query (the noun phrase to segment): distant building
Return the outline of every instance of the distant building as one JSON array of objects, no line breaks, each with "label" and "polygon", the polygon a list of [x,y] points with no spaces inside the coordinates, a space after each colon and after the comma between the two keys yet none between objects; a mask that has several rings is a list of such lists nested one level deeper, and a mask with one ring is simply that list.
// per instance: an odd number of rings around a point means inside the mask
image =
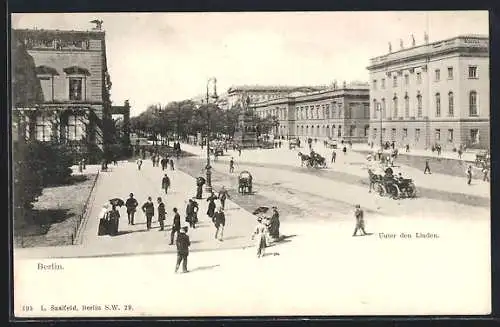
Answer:
[{"label": "distant building", "polygon": [[275,99],[286,96],[294,92],[308,92],[321,90],[326,88],[326,86],[275,86],[253,85],[244,85],[240,86],[231,86],[227,92],[227,97],[228,107],[231,108],[239,103],[248,99],[253,103]]},{"label": "distant building", "polygon": [[408,144],[412,147],[421,148],[429,148],[438,143],[444,149],[449,150],[461,144],[478,148],[489,148],[489,40],[487,36],[465,35],[440,41],[404,49],[371,59],[368,69],[370,74],[370,141],[379,144],[381,135],[383,142],[394,141],[400,146]]},{"label": "distant building", "polygon": [[[83,153],[102,151],[107,138],[106,132],[103,121],[111,116],[111,107],[110,94],[111,83],[106,60],[105,32],[100,30],[86,31],[34,30],[13,30],[12,36],[15,47],[20,46],[24,48],[34,61],[35,73],[42,90],[42,97],[36,101],[27,102],[19,101],[13,103],[17,126],[18,137],[22,139],[35,139],[41,141],[55,141],[68,143]],[[14,88],[21,88],[23,83],[18,83]],[[13,57],[13,63],[18,59]]]},{"label": "distant building", "polygon": [[369,127],[369,85],[365,83],[350,83],[352,84],[328,88],[319,91],[304,93],[298,91],[287,96],[259,102],[251,105],[256,114],[261,118],[274,117],[278,120],[273,133],[275,136],[324,139],[331,138],[339,140],[351,141],[354,143],[367,142]]}]

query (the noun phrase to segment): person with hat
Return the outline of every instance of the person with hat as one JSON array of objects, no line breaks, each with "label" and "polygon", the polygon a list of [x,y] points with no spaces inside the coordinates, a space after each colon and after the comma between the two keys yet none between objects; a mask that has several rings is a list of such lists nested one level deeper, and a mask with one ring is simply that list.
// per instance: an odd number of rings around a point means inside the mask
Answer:
[{"label": "person with hat", "polygon": [[263,221],[262,217],[259,216],[257,219],[258,224],[254,230],[254,232],[252,235],[252,240],[255,240],[256,235],[257,237],[256,241],[257,251],[257,257],[260,258],[260,257],[265,255],[265,249],[267,245],[266,239],[267,237],[267,228]]},{"label": "person with hat", "polygon": [[207,198],[207,202],[209,202],[206,214],[209,217],[213,220],[212,221],[214,220],[214,216],[216,208],[215,200],[217,199],[217,198],[212,191],[210,196]]},{"label": "person with hat", "polygon": [[128,220],[128,224],[130,225],[134,225],[134,218],[137,206],[138,206],[138,202],[137,201],[134,197],[134,193],[130,193],[129,197],[126,201],[125,206],[127,210]]},{"label": "person with hat", "polygon": [[171,232],[170,237],[170,244],[168,245],[172,245],[174,244],[174,240],[175,234],[176,232],[178,235],[176,236],[179,236],[179,231],[181,230],[181,223],[180,216],[176,207],[173,208],[174,215]]},{"label": "person with hat", "polygon": [[356,219],[356,224],[354,232],[352,236],[356,236],[358,230],[359,230],[363,233],[362,236],[367,235],[365,228],[364,213],[359,204],[356,204],[355,208],[354,215]]},{"label": "person with hat", "polygon": [[225,223],[225,215],[223,211],[223,208],[219,206],[217,212],[214,213],[213,221],[216,228],[215,239],[218,239],[219,241],[223,241],[223,234]]},{"label": "person with hat", "polygon": [[106,202],[107,203],[103,204],[102,208],[98,216],[100,220],[99,222],[98,231],[98,236],[100,236],[108,234],[109,214],[109,208],[110,204]]},{"label": "person with hat", "polygon": [[277,240],[279,239],[279,228],[280,226],[279,213],[276,206],[273,206],[272,209],[273,209],[273,213],[269,223],[269,234],[272,239]]},{"label": "person with hat", "polygon": [[148,201],[144,203],[142,207],[142,211],[143,211],[146,217],[146,222],[147,230],[150,230],[151,228],[152,219],[154,215],[154,205],[152,201],[152,198],[149,196],[147,200]]},{"label": "person with hat", "polygon": [[229,172],[232,173],[234,172],[234,159],[232,156],[229,162]]},{"label": "person with hat", "polygon": [[158,206],[158,220],[160,227],[159,231],[163,231],[164,229],[164,222],[166,218],[166,212],[164,203],[162,202],[162,198],[160,197],[157,198]]},{"label": "person with hat", "polygon": [[166,173],[165,174],[162,180],[162,189],[166,190],[165,191],[165,193],[166,195],[168,191],[168,187],[169,189],[171,183],[170,180],[170,179]]},{"label": "person with hat", "polygon": [[177,273],[179,268],[182,262],[182,273],[188,273],[187,266],[187,260],[189,253],[189,246],[191,245],[189,237],[187,234],[188,227],[186,226],[181,228],[176,241],[177,253],[177,260],[176,264],[175,273]]},{"label": "person with hat", "polygon": [[222,186],[221,190],[219,192],[218,197],[221,203],[222,209],[225,209],[225,202],[227,198],[231,198],[230,197],[228,192],[224,186]]}]

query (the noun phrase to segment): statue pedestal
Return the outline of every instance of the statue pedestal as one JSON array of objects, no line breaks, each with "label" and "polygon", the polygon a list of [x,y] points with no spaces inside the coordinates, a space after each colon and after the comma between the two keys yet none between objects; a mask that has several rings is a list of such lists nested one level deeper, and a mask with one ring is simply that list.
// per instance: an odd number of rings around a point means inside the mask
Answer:
[{"label": "statue pedestal", "polygon": [[253,118],[247,114],[241,113],[238,118],[238,126],[234,134],[234,138],[233,139],[236,144],[242,148],[253,148],[258,147],[256,127],[253,123]]}]

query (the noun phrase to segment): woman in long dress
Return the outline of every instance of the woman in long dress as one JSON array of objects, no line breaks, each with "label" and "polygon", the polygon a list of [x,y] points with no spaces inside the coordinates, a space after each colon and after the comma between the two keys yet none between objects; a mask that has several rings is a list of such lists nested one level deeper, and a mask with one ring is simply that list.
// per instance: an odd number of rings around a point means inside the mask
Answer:
[{"label": "woman in long dress", "polygon": [[258,223],[256,227],[252,236],[252,240],[256,239],[257,253],[257,257],[259,258],[265,255],[265,249],[267,245],[267,226],[262,222],[262,218],[258,217],[257,219]]}]

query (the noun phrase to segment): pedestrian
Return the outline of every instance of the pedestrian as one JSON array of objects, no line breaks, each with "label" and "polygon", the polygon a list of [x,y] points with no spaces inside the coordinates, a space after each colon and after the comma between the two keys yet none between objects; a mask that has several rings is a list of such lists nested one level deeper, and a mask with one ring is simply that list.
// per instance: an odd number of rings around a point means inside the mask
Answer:
[{"label": "pedestrian", "polygon": [[142,206],[142,210],[144,213],[146,217],[146,222],[147,230],[150,230],[151,228],[152,219],[154,215],[154,205],[152,201],[152,198],[149,196],[147,200]]},{"label": "pedestrian", "polygon": [[84,171],[86,168],[86,161],[84,157],[82,160],[82,165],[84,167],[82,167]]},{"label": "pedestrian", "polygon": [[431,172],[429,164],[429,160],[427,159],[426,158],[425,165],[424,173],[425,175],[428,171],[429,174],[431,174]]},{"label": "pedestrian", "polygon": [[202,199],[202,188],[206,181],[205,178],[200,176],[196,180],[197,190],[196,195],[196,199]]},{"label": "pedestrian", "polygon": [[270,220],[269,229],[269,236],[276,241],[279,240],[280,235],[279,230],[280,226],[279,213],[276,206],[272,206],[273,212],[273,214]]},{"label": "pedestrian", "polygon": [[193,208],[192,204],[192,200],[190,198],[186,206],[185,221],[189,223],[190,227],[192,227],[191,221],[192,219],[192,208]]},{"label": "pedestrian", "polygon": [[487,182],[491,181],[489,179],[488,172],[489,174],[489,169],[485,166],[484,166],[482,171],[483,173],[483,181]]},{"label": "pedestrian", "polygon": [[78,163],[78,170],[81,174],[83,170],[83,165],[82,160],[79,160]]},{"label": "pedestrian", "polygon": [[170,179],[166,173],[162,179],[162,189],[164,189],[165,193],[166,195],[171,184]]},{"label": "pedestrian", "polygon": [[334,149],[332,152],[331,163],[335,163],[336,161],[336,153]]},{"label": "pedestrian", "polygon": [[161,159],[161,163],[162,171],[164,171],[165,170],[167,166],[168,161],[165,157]]},{"label": "pedestrian", "polygon": [[109,234],[109,227],[108,229],[109,223],[109,208],[110,204],[109,203],[105,203],[102,208],[98,216],[99,220],[98,231],[98,236],[106,235]]},{"label": "pedestrian", "polygon": [[356,220],[356,224],[354,232],[352,236],[356,236],[358,230],[359,230],[363,233],[362,236],[367,235],[365,228],[364,213],[359,204],[358,203],[355,207],[354,215]]},{"label": "pedestrian", "polygon": [[134,225],[134,218],[137,206],[138,206],[138,201],[134,198],[134,194],[130,192],[129,197],[126,201],[125,206],[127,210],[128,222],[129,225]]},{"label": "pedestrian", "polygon": [[256,243],[257,251],[257,257],[259,258],[265,255],[265,249],[267,245],[267,227],[263,224],[261,216],[256,219],[258,223],[252,235],[252,239],[253,241],[257,235]]},{"label": "pedestrian", "polygon": [[138,170],[141,170],[142,163],[142,159],[139,158],[137,161]]},{"label": "pedestrian", "polygon": [[160,227],[159,231],[164,231],[164,222],[166,218],[166,212],[164,203],[162,202],[162,198],[160,197],[157,198],[158,206],[158,220]]},{"label": "pedestrian", "polygon": [[234,172],[234,159],[232,156],[229,162],[229,172],[232,173]]},{"label": "pedestrian", "polygon": [[179,268],[182,262],[182,270],[183,274],[188,272],[187,267],[187,260],[189,253],[189,246],[191,245],[189,237],[187,234],[188,229],[185,225],[180,231],[176,241],[177,253],[177,260],[176,264],[175,273],[177,273]]},{"label": "pedestrian", "polygon": [[238,146],[238,152],[240,157],[241,157],[241,153],[242,151],[240,146]]},{"label": "pedestrian", "polygon": [[279,148],[283,147],[282,146],[282,142],[280,141],[278,141]]},{"label": "pedestrian", "polygon": [[344,155],[346,155],[347,151],[347,147],[345,146],[344,145],[343,150]]},{"label": "pedestrian", "polygon": [[352,149],[352,145],[353,145],[351,140],[348,141],[349,147],[351,149]]},{"label": "pedestrian", "polygon": [[[193,199],[189,199],[188,207],[186,208],[188,219],[187,219],[191,228],[196,228],[196,224],[198,221],[197,215],[199,208],[198,203]],[[188,209],[189,206],[189,211]]]},{"label": "pedestrian", "polygon": [[216,198],[213,192],[212,193],[207,199],[207,202],[209,202],[207,212],[207,216],[211,218],[213,222],[215,210],[216,206],[215,201]]},{"label": "pedestrian", "polygon": [[174,166],[174,162],[173,159],[170,159],[169,164],[170,162],[170,168],[171,170],[175,170]]},{"label": "pedestrian", "polygon": [[109,213],[109,233],[111,236],[115,236],[118,234],[118,230],[120,214],[115,205],[112,205],[112,208],[110,212]]},{"label": "pedestrian", "polygon": [[216,229],[215,238],[219,240],[219,241],[223,241],[223,234],[225,223],[225,215],[222,207],[219,207],[217,211],[217,212],[214,213],[214,219],[213,221]]},{"label": "pedestrian", "polygon": [[181,228],[181,222],[179,213],[177,208],[173,208],[174,216],[171,230],[170,239],[170,244],[168,245],[173,245],[174,243],[174,241],[175,233],[179,234],[179,232]]},{"label": "pedestrian", "polygon": [[409,152],[410,151],[410,147],[409,144],[406,144],[406,152]]},{"label": "pedestrian", "polygon": [[225,202],[227,198],[230,198],[228,191],[226,190],[224,186],[222,186],[221,190],[219,192],[218,197],[221,203],[222,209],[226,210],[225,209]]},{"label": "pedestrian", "polygon": [[472,167],[470,164],[466,171],[467,180],[467,184],[470,185],[471,185],[472,173]]}]

